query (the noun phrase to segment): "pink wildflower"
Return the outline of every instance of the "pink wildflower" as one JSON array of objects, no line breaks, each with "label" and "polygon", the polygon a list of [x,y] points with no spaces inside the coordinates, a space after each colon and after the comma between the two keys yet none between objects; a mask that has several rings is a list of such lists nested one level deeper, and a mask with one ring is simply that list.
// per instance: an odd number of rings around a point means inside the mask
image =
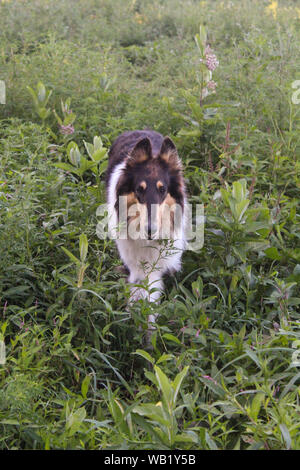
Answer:
[{"label": "pink wildflower", "polygon": [[74,133],[74,128],[72,124],[70,124],[66,126],[62,125],[60,125],[60,130],[61,134],[65,135],[69,135]]},{"label": "pink wildflower", "polygon": [[205,49],[205,63],[207,67],[210,71],[214,71],[219,64],[219,62],[216,56],[212,51],[209,45],[207,45]]},{"label": "pink wildflower", "polygon": [[203,375],[202,377],[211,381],[216,385],[217,385],[219,384],[215,381],[217,380],[214,380],[211,376],[207,375]]},{"label": "pink wildflower", "polygon": [[217,84],[216,83],[214,80],[210,80],[207,84],[207,88],[214,92],[216,89]]}]

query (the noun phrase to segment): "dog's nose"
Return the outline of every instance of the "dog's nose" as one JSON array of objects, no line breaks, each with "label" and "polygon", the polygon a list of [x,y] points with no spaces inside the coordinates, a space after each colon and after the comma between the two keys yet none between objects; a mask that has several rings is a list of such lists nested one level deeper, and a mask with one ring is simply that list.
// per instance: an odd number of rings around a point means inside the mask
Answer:
[{"label": "dog's nose", "polygon": [[157,238],[157,234],[158,228],[156,224],[155,223],[151,223],[153,224],[149,225],[147,230],[148,236],[148,240],[153,239],[153,240]]}]

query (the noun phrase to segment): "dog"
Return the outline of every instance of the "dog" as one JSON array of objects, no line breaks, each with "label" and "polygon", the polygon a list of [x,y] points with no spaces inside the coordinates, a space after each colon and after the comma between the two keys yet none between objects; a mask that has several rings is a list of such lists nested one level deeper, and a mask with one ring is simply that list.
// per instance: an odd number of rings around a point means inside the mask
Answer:
[{"label": "dog", "polygon": [[[147,299],[151,302],[158,302],[163,292],[163,274],[180,271],[182,254],[185,248],[185,221],[186,191],[182,166],[176,147],[172,140],[152,130],[125,131],[113,143],[109,151],[109,160],[106,175],[107,200],[110,235],[115,239],[120,256],[129,272],[128,282],[131,284],[129,305],[141,299]],[[157,313],[148,316],[148,328],[154,330]],[[140,284],[147,283],[146,287],[136,287],[135,284]]]}]

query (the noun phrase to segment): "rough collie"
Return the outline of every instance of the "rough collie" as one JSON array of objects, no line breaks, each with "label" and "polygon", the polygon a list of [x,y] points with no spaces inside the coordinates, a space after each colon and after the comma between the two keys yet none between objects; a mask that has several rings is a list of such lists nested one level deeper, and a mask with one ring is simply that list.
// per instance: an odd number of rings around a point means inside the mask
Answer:
[{"label": "rough collie", "polygon": [[[183,177],[182,166],[177,150],[171,139],[151,130],[126,131],[116,139],[109,151],[109,162],[106,177],[109,224],[110,235],[115,238],[120,256],[129,272],[128,281],[131,285],[130,304],[142,298],[147,299],[151,302],[157,302],[163,291],[163,284],[162,277],[167,272],[174,272],[180,270],[182,253],[185,247],[184,226],[184,212],[186,203],[185,186]],[[149,329],[154,328],[156,315],[150,315],[148,319]],[[144,286],[136,287],[136,283]]]}]

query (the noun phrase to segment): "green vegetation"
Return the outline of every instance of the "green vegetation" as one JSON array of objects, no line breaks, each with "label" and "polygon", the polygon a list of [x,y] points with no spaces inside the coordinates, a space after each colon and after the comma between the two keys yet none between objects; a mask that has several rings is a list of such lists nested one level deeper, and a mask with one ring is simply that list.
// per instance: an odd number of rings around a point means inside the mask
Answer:
[{"label": "green vegetation", "polygon": [[[0,0],[0,79],[6,83],[6,104],[0,106],[0,449],[300,449],[299,412],[300,352],[299,312],[300,308],[300,145],[299,128],[300,106],[293,98],[293,82],[299,78],[300,9],[295,1],[137,0]],[[124,130],[149,127],[173,138],[183,159],[190,202],[205,204],[205,244],[199,253],[188,251],[183,255],[183,271],[166,280],[166,293],[157,310],[160,314],[150,350],[145,347],[146,318],[154,307],[142,300],[129,313],[126,308],[129,291],[113,241],[98,239],[96,208],[105,201],[104,176],[109,145]],[[206,97],[203,88],[208,78],[201,62],[206,29],[207,39],[220,64],[211,74],[217,88]]]}]

